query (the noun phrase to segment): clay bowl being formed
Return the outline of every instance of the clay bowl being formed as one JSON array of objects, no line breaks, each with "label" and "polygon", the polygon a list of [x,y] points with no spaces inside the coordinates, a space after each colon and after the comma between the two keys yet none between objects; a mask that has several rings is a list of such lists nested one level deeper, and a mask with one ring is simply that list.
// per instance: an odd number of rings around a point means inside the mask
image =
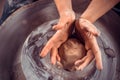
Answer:
[{"label": "clay bowl being formed", "polygon": [[76,65],[75,65],[75,61],[79,60],[86,56],[87,52],[83,43],[75,37],[70,37],[70,39],[69,37],[67,41],[66,41],[59,47],[58,52],[59,55],[61,59],[60,61],[57,61],[58,65],[59,66],[64,69],[69,71],[73,71],[78,70],[75,68],[79,66],[76,66],[81,64],[80,63]]}]

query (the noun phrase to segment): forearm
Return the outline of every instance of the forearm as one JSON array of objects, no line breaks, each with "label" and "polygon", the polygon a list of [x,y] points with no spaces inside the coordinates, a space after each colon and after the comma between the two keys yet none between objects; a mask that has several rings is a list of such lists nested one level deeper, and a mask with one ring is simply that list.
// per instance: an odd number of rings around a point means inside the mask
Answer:
[{"label": "forearm", "polygon": [[85,10],[81,16],[81,17],[86,19],[93,23],[99,18],[103,15],[113,7],[117,4],[120,0],[92,0],[90,4],[86,10]]},{"label": "forearm", "polygon": [[57,8],[60,16],[63,16],[61,15],[68,11],[72,11],[72,7],[71,0],[54,0]]}]

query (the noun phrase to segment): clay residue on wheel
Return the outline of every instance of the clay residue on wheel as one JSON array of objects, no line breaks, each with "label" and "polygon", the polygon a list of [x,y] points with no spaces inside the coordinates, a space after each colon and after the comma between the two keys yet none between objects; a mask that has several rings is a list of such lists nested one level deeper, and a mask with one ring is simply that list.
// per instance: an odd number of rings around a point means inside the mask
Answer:
[{"label": "clay residue on wheel", "polygon": [[[24,52],[24,55],[22,55],[27,57],[26,60],[28,60],[29,63],[32,69],[31,72],[32,75],[34,73],[37,77],[41,79],[48,79],[48,78],[53,78],[53,80],[73,80],[73,79],[76,79],[77,80],[77,79],[82,79],[86,77],[89,77],[91,75],[91,73],[93,74],[94,73],[95,67],[94,67],[94,61],[93,62],[91,62],[91,64],[88,67],[85,68],[85,70],[82,71],[71,71],[71,72],[64,70],[64,68],[60,68],[56,65],[52,65],[50,61],[50,55],[49,54],[45,58],[42,58],[42,59],[39,57],[39,53],[42,49],[46,43],[52,36],[56,32],[54,30],[51,29],[52,26],[52,24],[56,23],[56,20],[44,23],[43,25],[40,26],[39,28],[32,32],[27,39],[25,43],[23,52]],[[68,43],[69,41],[71,42],[72,45],[73,45],[73,47],[71,46],[72,48],[77,48],[73,51],[78,50],[78,51],[76,51],[76,54],[78,54],[79,55],[79,57],[78,56],[70,61],[75,61],[76,59],[79,59],[82,58],[83,56],[85,56],[85,52],[86,52],[84,47],[83,44],[81,44],[77,39],[70,39],[70,40],[68,40]],[[78,54],[80,50],[81,51],[81,54]],[[71,75],[73,75],[74,76],[74,78]],[[46,26],[46,28],[43,27]],[[45,29],[43,30],[43,28]],[[72,40],[72,41],[70,41],[70,40]],[[82,49],[84,49],[83,51]],[[67,44],[70,45],[70,44]],[[70,48],[70,46],[69,47]],[[79,48],[81,48],[79,49]],[[71,57],[73,57],[71,56]],[[27,59],[27,58],[29,58]],[[74,64],[72,63],[72,64]],[[27,65],[27,66],[29,66]],[[24,65],[23,65],[24,66]]]},{"label": "clay residue on wheel", "polygon": [[[109,47],[109,45],[107,45],[101,35],[98,39],[98,43],[101,50],[103,63],[103,69],[102,71],[98,71],[95,67],[95,60],[91,61],[91,63],[81,71],[67,71],[63,68],[60,68],[56,65],[52,65],[50,61],[50,56],[49,52],[48,55],[44,58],[40,58],[39,55],[40,52],[47,42],[52,36],[57,31],[52,30],[52,25],[57,23],[57,20],[53,20],[45,23],[39,26],[39,28],[38,28],[31,33],[24,44],[22,51],[22,67],[26,76],[26,78],[31,77],[31,79],[30,80],[34,79],[49,80],[79,80],[83,79],[84,80],[88,80],[92,79],[95,80],[99,80],[99,78],[104,80],[108,80],[109,78],[107,77],[109,73],[111,76],[111,77],[115,74],[114,70],[116,65],[115,58],[107,55],[106,54],[105,48],[106,46]],[[81,55],[78,56],[82,58],[84,55],[83,53],[82,57]],[[34,78],[30,76],[30,74],[35,76],[34,77]],[[109,72],[109,69],[111,69],[111,72]],[[26,66],[28,67],[30,68],[26,68]],[[82,48],[84,47],[83,45]],[[103,44],[104,42],[104,46]],[[69,45],[71,44],[67,44]],[[71,46],[67,46],[69,47]],[[62,54],[61,56],[63,56]],[[28,73],[29,70],[29,74]],[[65,55],[64,56],[65,58]],[[73,61],[74,63],[74,60]],[[68,62],[69,64],[69,61]]]}]

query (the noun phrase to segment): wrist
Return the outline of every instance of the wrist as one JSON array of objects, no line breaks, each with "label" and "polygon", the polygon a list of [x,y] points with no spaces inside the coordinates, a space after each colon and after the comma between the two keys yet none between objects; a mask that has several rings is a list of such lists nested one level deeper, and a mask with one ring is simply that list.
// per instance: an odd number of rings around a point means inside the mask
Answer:
[{"label": "wrist", "polygon": [[74,11],[70,10],[66,10],[60,13],[60,19],[64,20],[62,21],[67,20],[64,22],[68,21],[66,22],[72,23],[75,19],[75,15]]},{"label": "wrist", "polygon": [[59,13],[60,17],[67,16],[75,15],[74,11],[72,10],[66,9],[68,10],[63,10],[60,12]]},{"label": "wrist", "polygon": [[93,23],[97,20],[92,16],[84,15],[84,14],[80,16],[80,18],[88,20],[89,22]]},{"label": "wrist", "polygon": [[80,17],[79,20],[79,26],[82,31],[82,32],[86,34],[86,32],[88,32],[95,36],[99,36],[100,35],[100,31],[95,27],[93,23],[86,19],[82,17]]}]

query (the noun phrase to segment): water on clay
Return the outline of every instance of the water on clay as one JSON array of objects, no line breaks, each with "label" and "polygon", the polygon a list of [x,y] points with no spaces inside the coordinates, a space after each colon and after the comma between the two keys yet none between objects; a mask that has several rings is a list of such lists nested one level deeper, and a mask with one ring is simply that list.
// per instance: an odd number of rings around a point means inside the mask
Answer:
[{"label": "water on clay", "polygon": [[39,57],[39,53],[46,43],[55,32],[55,31],[51,29],[52,25],[56,24],[58,22],[55,20],[44,23],[44,24],[41,25],[29,35],[29,36],[26,40],[23,46],[22,51],[22,65],[23,71],[27,79],[29,76],[29,80],[63,80],[99,80],[109,80],[115,76],[116,59],[114,49],[114,47],[111,47],[109,44],[109,42],[106,43],[105,40],[109,39],[108,36],[104,35],[104,32],[98,39],[98,43],[101,50],[103,63],[103,67],[104,67],[102,71],[98,71],[95,67],[95,60],[92,61],[84,70],[80,71],[72,71],[70,72],[63,69],[58,66],[54,65],[52,65],[50,61],[50,56],[48,52],[48,54],[45,58],[41,58]]}]

